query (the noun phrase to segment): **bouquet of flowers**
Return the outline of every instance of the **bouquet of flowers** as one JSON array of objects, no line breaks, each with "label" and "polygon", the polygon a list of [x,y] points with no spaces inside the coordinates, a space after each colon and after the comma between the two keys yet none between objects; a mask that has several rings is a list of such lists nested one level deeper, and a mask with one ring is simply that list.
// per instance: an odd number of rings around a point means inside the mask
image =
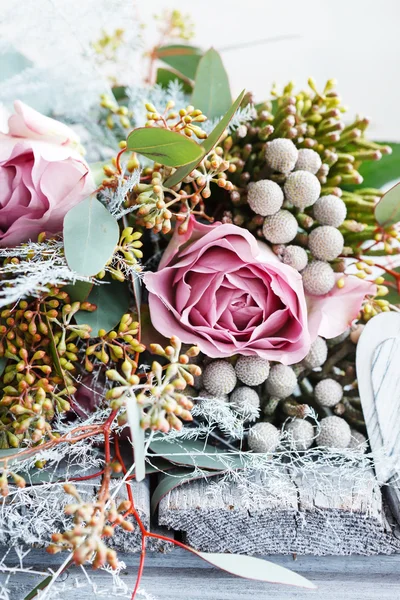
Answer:
[{"label": "bouquet of flowers", "polygon": [[[63,487],[73,502],[65,505],[67,527],[54,529],[48,552],[68,551],[67,561],[118,568],[118,556],[106,541],[119,529],[141,533],[143,562],[149,537],[184,545],[150,530],[137,512],[130,480],[142,481],[148,472],[163,471],[162,488],[156,490],[155,503],[173,487],[195,477],[239,471],[249,472],[275,460],[279,454],[342,453],[346,460],[367,450],[366,430],[358,392],[355,365],[356,344],[366,323],[380,313],[399,310],[399,274],[393,259],[398,252],[400,196],[395,187],[386,194],[367,183],[380,172],[375,163],[392,152],[390,145],[374,143],[367,138],[368,118],[347,119],[334,79],[319,88],[311,78],[306,90],[297,90],[293,83],[273,88],[267,101],[257,104],[246,90],[232,100],[228,78],[218,52],[187,45],[192,30],[176,11],[163,20],[163,39],[178,35],[180,43],[158,45],[151,51],[148,82],[132,87],[112,81],[112,94],[104,94],[86,119],[89,155],[97,145],[97,162],[87,161],[73,119],[49,118],[17,99],[0,142],[0,303],[0,402],[1,494],[13,503],[14,489],[26,490],[32,477],[71,456],[92,469],[92,455],[102,464],[86,478],[102,477],[95,498],[82,497],[75,483],[86,477],[69,476]],[[283,568],[259,569],[259,579],[313,585]],[[239,569],[227,557],[193,552],[241,576],[255,568],[242,557]],[[95,47],[101,58],[121,43],[122,31],[100,39]],[[126,499],[118,504],[112,485],[126,486]],[[181,465],[179,477],[167,469]],[[153,74],[157,59],[166,65]],[[132,599],[138,590],[143,563]]]}]

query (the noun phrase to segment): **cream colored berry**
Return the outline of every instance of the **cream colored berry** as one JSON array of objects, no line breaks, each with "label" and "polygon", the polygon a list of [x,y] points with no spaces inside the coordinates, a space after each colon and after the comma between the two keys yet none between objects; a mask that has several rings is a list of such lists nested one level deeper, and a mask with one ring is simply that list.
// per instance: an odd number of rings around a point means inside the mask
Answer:
[{"label": "cream colored berry", "polygon": [[257,386],[264,382],[268,377],[270,370],[270,365],[268,360],[255,356],[240,356],[237,361],[235,367],[235,371],[238,378],[241,382],[249,386]]},{"label": "cream colored berry", "polygon": [[296,418],[286,424],[285,429],[288,433],[288,439],[291,445],[292,445],[298,450],[302,451],[306,450],[312,446],[314,439],[314,428],[312,424],[308,421],[303,419]]},{"label": "cream colored berry", "polygon": [[316,442],[319,447],[333,448],[342,449],[347,448],[351,440],[351,432],[350,427],[346,421],[340,417],[336,416],[330,416],[322,419],[320,423],[320,429],[316,438]]},{"label": "cream colored berry", "polygon": [[287,210],[280,210],[272,216],[265,217],[263,225],[263,235],[271,244],[285,244],[291,242],[295,237],[297,233],[298,227],[296,218]]},{"label": "cream colored berry", "polygon": [[267,216],[275,214],[281,207],[283,203],[284,197],[281,187],[276,183],[270,180],[261,180],[250,184],[249,189],[248,188],[247,200],[250,207],[256,214],[263,216]]},{"label": "cream colored berry", "polygon": [[298,271],[302,271],[306,267],[308,262],[308,258],[307,253],[302,247],[294,245],[290,245],[285,247],[282,253],[282,259],[283,263],[290,266]]},{"label": "cream colored berry", "polygon": [[343,394],[343,388],[338,382],[331,378],[327,378],[319,382],[315,387],[314,391],[315,397],[318,403],[322,406],[327,407],[331,407],[335,406],[342,400]]},{"label": "cream colored berry", "polygon": [[224,394],[229,394],[235,387],[237,380],[234,368],[228,361],[222,360],[216,360],[207,365],[203,374],[203,383],[206,390],[217,397]]},{"label": "cream colored berry", "polygon": [[322,225],[328,225],[334,227],[339,227],[346,218],[347,210],[345,203],[341,199],[334,195],[327,195],[319,198],[313,208],[313,213],[316,220]]},{"label": "cream colored berry", "polygon": [[334,227],[330,226],[319,226],[311,232],[308,238],[308,246],[313,256],[317,259],[324,261],[329,261],[335,259],[342,253],[344,245],[344,238],[340,231]]},{"label": "cream colored berry", "polygon": [[312,369],[322,366],[326,362],[328,350],[326,342],[323,338],[318,336],[311,345],[311,347],[307,355],[302,362],[307,368]]},{"label": "cream colored berry", "polygon": [[270,423],[260,422],[251,427],[248,434],[248,444],[250,449],[258,453],[264,453],[273,452],[279,444],[280,440],[280,432],[275,426]]},{"label": "cream colored berry", "polygon": [[324,295],[331,291],[335,284],[335,275],[333,270],[328,263],[321,261],[313,261],[307,265],[305,269],[302,272],[303,283],[304,289],[308,294],[317,296]]},{"label": "cream colored berry", "polygon": [[271,368],[269,376],[266,383],[266,388],[269,395],[281,398],[285,398],[292,394],[297,385],[297,378],[292,368],[288,366],[278,363]]},{"label": "cream colored berry", "polygon": [[348,448],[360,450],[358,451],[365,453],[368,447],[367,439],[365,435],[358,431],[354,429],[351,429],[351,439]]},{"label": "cream colored berry", "polygon": [[314,204],[318,200],[321,190],[321,186],[319,181],[315,175],[307,171],[296,171],[290,174],[289,174],[284,185],[284,194],[286,199],[294,206],[303,210],[305,208]]},{"label": "cream colored berry", "polygon": [[298,152],[298,158],[295,166],[295,170],[302,170],[310,172],[314,175],[318,172],[321,167],[322,163],[321,159],[318,153],[311,149],[300,149]]},{"label": "cream colored berry", "polygon": [[291,172],[294,168],[298,158],[298,150],[292,141],[284,138],[278,138],[266,144],[265,157],[267,164],[271,169],[280,173],[287,174]]},{"label": "cream colored berry", "polygon": [[256,391],[250,387],[246,386],[242,386],[235,389],[230,396],[229,399],[231,406],[235,409],[250,421],[254,421],[259,416],[260,408],[260,398]]}]

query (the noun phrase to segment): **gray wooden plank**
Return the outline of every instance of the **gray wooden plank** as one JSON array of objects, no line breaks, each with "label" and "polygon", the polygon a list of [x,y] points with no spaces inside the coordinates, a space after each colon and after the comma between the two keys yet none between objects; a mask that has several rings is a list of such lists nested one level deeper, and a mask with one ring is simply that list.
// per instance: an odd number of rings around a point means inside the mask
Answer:
[{"label": "gray wooden plank", "polygon": [[[164,555],[150,553],[146,563],[142,587],[153,600],[244,600],[248,598],[263,600],[270,598],[277,600],[375,600],[400,600],[400,556],[352,557],[319,557],[303,556],[295,560],[289,556],[275,556],[270,559],[274,562],[295,570],[313,581],[319,588],[315,591],[308,591],[290,587],[271,585],[236,578],[218,570],[194,556],[180,549],[176,549],[171,553]],[[32,568],[43,569],[44,564],[55,567],[61,563],[62,556],[50,556],[39,550],[35,550],[26,557],[24,563]],[[129,589],[133,589],[138,561],[138,557],[131,554],[121,554],[120,558],[126,563],[126,570],[122,575],[122,579]],[[23,600],[24,596],[38,581],[37,577],[20,575],[13,588],[11,600]],[[109,575],[100,571],[94,572],[90,571],[90,576],[100,590],[110,581]],[[75,596],[81,600],[96,600],[99,596],[89,589],[77,587]],[[84,580],[84,574],[75,567],[69,570],[65,584],[73,583],[75,579],[81,584]]]},{"label": "gray wooden plank", "polygon": [[[366,471],[362,483],[355,469],[349,468],[346,477],[335,468],[316,464],[313,473],[304,473],[303,477],[288,467],[285,473],[280,470],[275,486],[272,474],[255,473],[239,486],[235,483],[225,483],[218,494],[216,485],[211,489],[206,480],[194,481],[174,489],[161,500],[159,507],[159,524],[183,533],[188,544],[199,550],[214,552],[234,552],[246,554],[278,554],[293,553],[318,555],[333,554],[351,555],[355,554],[368,555],[400,552],[400,539],[384,515],[381,492],[372,471]],[[328,472],[331,485],[327,486],[323,484]],[[318,476],[320,469],[322,477]]]}]

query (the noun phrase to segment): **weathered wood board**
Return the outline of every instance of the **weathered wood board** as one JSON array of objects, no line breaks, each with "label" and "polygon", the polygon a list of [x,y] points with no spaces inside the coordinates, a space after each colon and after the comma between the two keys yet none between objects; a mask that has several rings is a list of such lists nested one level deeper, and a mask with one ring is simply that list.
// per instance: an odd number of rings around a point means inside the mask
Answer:
[{"label": "weathered wood board", "polygon": [[[177,549],[168,554],[152,553],[147,556],[141,588],[150,600],[252,600],[311,600],[400,600],[400,555],[364,557],[356,556],[349,557],[339,556],[320,557],[312,556],[299,556],[296,561],[290,556],[264,557],[281,565],[294,570],[308,578],[319,587],[312,592],[287,586],[270,585],[250,580],[239,579],[215,568],[183,550]],[[112,587],[110,574],[104,571],[87,570],[93,585],[88,585],[84,573],[78,567],[70,567],[57,588],[59,598],[76,598],[80,600],[96,600],[100,597],[129,599],[135,583],[139,559],[137,555],[121,553],[120,559],[127,565],[120,576],[127,589],[126,594]],[[43,577],[34,574],[18,573],[11,578],[8,585],[11,600],[23,600],[28,593]],[[42,550],[34,550],[24,560],[24,565],[34,570],[42,571],[45,564],[56,570],[62,561],[63,555],[50,556]],[[0,582],[4,581],[6,574],[0,574]],[[4,554],[5,548],[0,548],[0,556]],[[146,598],[144,594],[138,596],[138,600]],[[68,590],[64,594],[63,585]],[[11,557],[7,562],[12,564]]]},{"label": "weathered wood board", "polygon": [[290,553],[324,555],[371,555],[381,553],[388,554],[400,552],[400,534],[391,517],[386,515],[380,490],[372,471],[362,484],[356,473],[338,481],[334,468],[329,476],[332,484],[322,492],[320,484],[321,479],[312,475],[294,475],[288,467],[286,474],[286,486],[282,486],[282,473],[276,486],[270,479],[263,482],[261,475],[256,475],[244,485],[225,484],[219,493],[205,480],[195,481],[174,489],[161,500],[159,507],[159,524],[183,532],[186,542],[197,549],[214,552],[230,552],[252,554],[283,554]]}]

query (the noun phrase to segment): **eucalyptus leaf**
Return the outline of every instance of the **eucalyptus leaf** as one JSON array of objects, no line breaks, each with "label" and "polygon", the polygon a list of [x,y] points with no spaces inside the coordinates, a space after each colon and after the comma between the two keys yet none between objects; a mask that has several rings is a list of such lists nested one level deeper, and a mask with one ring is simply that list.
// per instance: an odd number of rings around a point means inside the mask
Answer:
[{"label": "eucalyptus leaf", "polygon": [[48,576],[43,580],[36,586],[25,596],[24,600],[32,600],[37,597],[39,593],[45,589],[51,582],[53,577],[52,576]]},{"label": "eucalyptus leaf", "polygon": [[119,228],[116,220],[103,205],[95,197],[90,197],[70,209],[64,219],[64,225],[63,229],[65,257],[70,268],[77,273],[86,276],[95,275],[101,271],[112,256],[119,239]]},{"label": "eucalyptus leaf", "polygon": [[[166,471],[171,470],[175,468],[171,463],[166,460],[162,458],[152,459],[151,464],[148,460],[148,455],[146,455],[145,470],[146,475],[149,475]],[[125,475],[121,472],[122,473],[112,473],[111,477],[114,479],[122,478]]]},{"label": "eucalyptus leaf", "polygon": [[[384,278],[385,276],[385,284],[383,284],[389,288],[389,293],[383,298],[393,305],[400,305],[400,287],[397,279],[392,275],[386,272]],[[391,270],[399,274],[400,274],[400,267],[396,267]]]},{"label": "eucalyptus leaf", "polygon": [[378,223],[384,227],[388,227],[397,223],[400,221],[400,182],[387,191],[375,207],[375,216]]},{"label": "eucalyptus leaf", "polygon": [[203,53],[200,48],[186,45],[180,45],[172,45],[157,47],[155,51],[156,57],[189,79],[194,79],[201,58]]},{"label": "eucalyptus leaf", "polygon": [[7,361],[8,359],[4,357],[0,357],[0,375],[2,375],[4,371],[7,364]]},{"label": "eucalyptus leaf", "polygon": [[150,450],[156,454],[162,456],[172,462],[179,465],[196,466],[207,469],[221,471],[227,470],[228,466],[231,468],[243,468],[244,464],[244,459],[238,454],[232,453],[211,445],[199,440],[177,440],[173,443],[162,439],[154,440],[150,445]]},{"label": "eucalyptus leaf", "polygon": [[224,471],[209,471],[207,475],[200,473],[196,470],[194,471],[188,468],[181,468],[179,469],[175,469],[168,473],[164,473],[160,478],[157,486],[152,495],[151,502],[151,512],[154,514],[162,498],[175,488],[188,482],[204,478],[205,476],[210,477],[216,476],[224,473]]},{"label": "eucalyptus leaf", "polygon": [[118,102],[127,98],[127,86],[113,86],[112,88],[112,92],[114,97]]},{"label": "eucalyptus leaf", "polygon": [[141,414],[141,408],[138,404],[135,396],[131,395],[126,398],[126,402],[127,418],[130,429],[132,443],[133,445],[135,465],[135,475],[136,481],[140,482],[144,479],[146,474],[145,465],[145,453],[144,449],[145,439],[144,429],[140,426]]},{"label": "eucalyptus leaf", "polygon": [[50,340],[49,347],[55,369],[58,375],[64,380],[64,372],[60,360],[53,332],[51,322],[46,315],[44,319],[46,325],[48,329],[48,335]]},{"label": "eucalyptus leaf", "polygon": [[138,274],[134,274],[132,280],[132,284],[135,302],[136,306],[137,314],[139,322],[140,322],[141,316],[141,297],[142,293],[141,284],[142,286],[141,280]]},{"label": "eucalyptus leaf", "polygon": [[101,161],[95,162],[90,164],[90,172],[94,181],[96,186],[100,186],[105,178],[105,175],[103,167],[109,164],[109,160],[105,161]]},{"label": "eucalyptus leaf", "polygon": [[92,312],[86,311],[78,311],[75,315],[76,322],[81,325],[86,324],[92,328],[91,337],[97,337],[99,329],[104,329],[107,333],[114,328],[119,322],[121,318],[129,309],[130,301],[129,286],[124,282],[115,281],[110,278],[104,283],[98,285],[94,285],[92,290],[87,299],[87,301],[97,306],[96,310]]},{"label": "eucalyptus leaf", "polygon": [[143,127],[132,130],[127,139],[127,150],[139,153],[154,161],[170,167],[176,167],[188,164],[194,161],[200,161],[204,154],[204,148],[193,140],[177,132],[162,128],[154,127]]},{"label": "eucalyptus leaf", "polygon": [[263,559],[250,556],[234,554],[225,554],[201,552],[191,549],[192,552],[207,562],[220,569],[237,576],[248,579],[272,583],[290,585],[310,589],[316,589],[317,586],[302,576],[286,568]]},{"label": "eucalyptus leaf", "polygon": [[189,94],[191,94],[193,87],[189,81],[189,80],[184,78],[179,74],[170,70],[163,68],[158,68],[156,76],[156,83],[162,87],[166,89],[171,81],[178,81],[182,86],[183,91]]},{"label": "eucalyptus leaf", "polygon": [[192,98],[192,103],[195,108],[201,110],[210,119],[218,118],[225,114],[231,105],[232,101],[228,77],[221,58],[219,54],[215,49],[210,48],[201,59],[198,66],[195,78],[195,83]]},{"label": "eucalyptus leaf", "polygon": [[400,178],[400,143],[393,143],[379,142],[379,144],[383,144],[390,147],[392,149],[392,153],[383,155],[380,161],[364,161],[360,167],[359,171],[363,178],[363,188],[374,188],[381,189],[383,186]]},{"label": "eucalyptus leaf", "polygon": [[63,291],[67,292],[72,302],[82,302],[86,301],[93,287],[93,283],[78,280],[73,284],[69,284],[63,287]]},{"label": "eucalyptus leaf", "polygon": [[[26,448],[6,448],[4,449],[0,449],[0,468],[3,468],[6,460],[8,465],[15,464],[19,460],[17,455],[23,450],[26,450]],[[10,461],[9,457],[16,455],[11,461]],[[26,457],[26,455],[23,456]]]},{"label": "eucalyptus leaf", "polygon": [[[215,127],[205,140],[201,144],[204,150],[204,155],[207,155],[215,147],[240,105],[245,94],[245,90],[243,90],[236,99],[235,101],[224,116]],[[173,187],[183,180],[192,170],[196,168],[200,161],[195,161],[187,165],[179,168],[166,180],[165,185],[167,187]]]}]

